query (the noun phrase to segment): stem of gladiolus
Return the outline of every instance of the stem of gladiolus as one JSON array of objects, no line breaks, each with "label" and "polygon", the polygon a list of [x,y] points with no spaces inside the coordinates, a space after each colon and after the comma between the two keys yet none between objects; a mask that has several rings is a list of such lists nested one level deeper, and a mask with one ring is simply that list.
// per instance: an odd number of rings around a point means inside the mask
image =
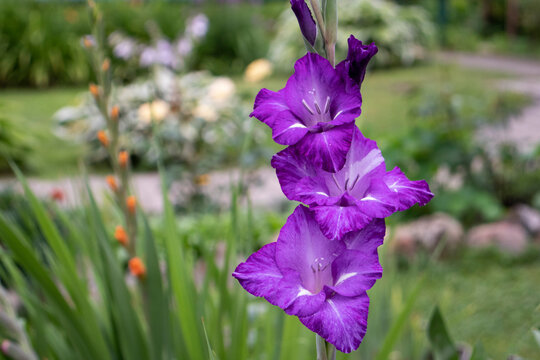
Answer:
[{"label": "stem of gladiolus", "polygon": [[335,346],[327,342],[325,339],[318,335],[316,335],[317,360],[335,360],[336,358],[336,350]]},{"label": "stem of gladiolus", "polygon": [[316,342],[317,356],[317,360],[328,360],[326,345],[326,343],[325,339],[324,339],[318,335],[316,335]]},{"label": "stem of gladiolus", "polygon": [[337,0],[327,0],[323,2],[324,19],[326,24],[325,33],[325,46],[327,53],[328,59],[333,66],[335,66],[335,46],[337,39],[338,17],[337,4]]},{"label": "stem of gladiolus", "polygon": [[326,29],[325,28],[323,16],[317,0],[310,0],[310,3],[317,22],[324,43],[326,44],[326,32],[325,34]]}]

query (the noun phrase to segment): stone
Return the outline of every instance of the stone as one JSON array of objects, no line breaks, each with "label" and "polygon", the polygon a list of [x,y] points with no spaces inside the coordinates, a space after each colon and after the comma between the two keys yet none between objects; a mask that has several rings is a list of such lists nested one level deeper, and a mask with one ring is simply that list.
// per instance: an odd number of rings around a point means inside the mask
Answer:
[{"label": "stone", "polygon": [[462,241],[464,232],[460,223],[452,217],[443,213],[436,213],[432,215],[426,216],[419,219],[396,227],[392,242],[394,251],[410,257],[420,250],[433,252],[441,241],[445,241],[445,251],[452,251],[456,249]]},{"label": "stone", "polygon": [[533,237],[540,234],[540,212],[533,208],[526,205],[522,204],[514,207],[510,214],[510,219],[514,222],[521,224],[527,231]]},{"label": "stone", "polygon": [[505,253],[514,254],[520,254],[526,249],[528,241],[527,240],[527,234],[525,230],[521,225],[507,221],[501,221],[493,223],[480,225],[471,228],[467,235],[466,240],[468,246],[475,248],[483,248],[494,247]]}]

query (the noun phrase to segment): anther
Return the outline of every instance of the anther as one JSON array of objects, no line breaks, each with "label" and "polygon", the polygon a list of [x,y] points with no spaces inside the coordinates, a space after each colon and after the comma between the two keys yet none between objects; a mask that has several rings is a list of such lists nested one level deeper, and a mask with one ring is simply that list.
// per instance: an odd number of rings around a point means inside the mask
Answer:
[{"label": "anther", "polygon": [[314,115],[314,112],[313,111],[309,106],[305,100],[306,99],[302,99],[302,103],[304,106],[308,111],[308,113],[309,111],[311,115]]},{"label": "anther", "polygon": [[324,109],[324,113],[326,113],[329,111],[330,99],[330,98],[331,97],[327,96],[325,105]]}]

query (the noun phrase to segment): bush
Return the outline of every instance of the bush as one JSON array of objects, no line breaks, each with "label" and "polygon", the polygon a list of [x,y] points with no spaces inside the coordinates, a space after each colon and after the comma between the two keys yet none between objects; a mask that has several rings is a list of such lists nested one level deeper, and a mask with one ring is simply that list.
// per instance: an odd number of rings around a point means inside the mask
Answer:
[{"label": "bush", "polygon": [[[0,3],[0,86],[47,86],[55,84],[84,84],[91,80],[92,76],[86,55],[81,45],[81,39],[91,31],[88,12],[84,4],[66,4],[37,2],[32,0],[5,0]],[[159,26],[159,30],[165,38],[174,39],[184,28],[186,19],[198,12],[206,13],[210,21],[210,29],[207,37],[195,50],[195,58],[191,65],[191,70],[204,68],[220,74],[242,71],[248,63],[266,53],[273,26],[272,16],[283,7],[280,3],[262,6],[252,5],[230,5],[210,4],[197,8],[192,5],[179,4],[155,1],[136,6],[124,1],[100,2],[104,14],[106,35],[118,30],[144,43],[150,43],[152,38],[148,31],[147,24],[151,21]],[[129,68],[130,64],[113,59],[117,71],[115,75],[125,81],[130,81],[142,73]]]}]

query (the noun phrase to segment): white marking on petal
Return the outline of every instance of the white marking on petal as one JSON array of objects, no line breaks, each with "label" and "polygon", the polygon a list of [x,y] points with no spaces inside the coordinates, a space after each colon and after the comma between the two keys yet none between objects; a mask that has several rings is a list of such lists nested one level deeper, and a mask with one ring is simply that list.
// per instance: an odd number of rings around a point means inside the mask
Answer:
[{"label": "white marking on petal", "polygon": [[300,298],[298,297],[303,296],[307,295],[312,296],[313,294],[308,290],[302,287],[299,287],[299,291],[297,295],[296,294],[296,298]]},{"label": "white marking on petal", "polygon": [[355,272],[350,272],[352,273],[348,273],[341,275],[335,284],[335,286],[337,286],[344,282],[346,280],[357,275],[359,273]]},{"label": "white marking on petal", "polygon": [[398,189],[408,189],[412,190],[416,192],[421,192],[429,195],[433,195],[433,193],[429,191],[423,189],[419,189],[419,188],[402,185],[396,185],[398,181],[396,181],[396,182],[389,186],[389,188],[393,190],[394,192],[398,192]]},{"label": "white marking on petal", "polygon": [[337,112],[333,118],[334,121],[339,115],[341,115],[343,112],[343,110],[340,110],[338,113]]},{"label": "white marking on petal", "polygon": [[292,125],[287,128],[287,129],[298,128],[306,128],[306,126],[300,123],[296,123]]},{"label": "white marking on petal", "polygon": [[328,197],[329,195],[323,192],[316,192],[316,194]]},{"label": "white marking on petal", "polygon": [[374,201],[381,202],[380,200],[375,198],[370,195],[367,196],[361,199],[361,201]]},{"label": "white marking on petal", "polygon": [[351,178],[356,171],[356,175],[357,181],[363,178],[367,174],[374,170],[379,165],[384,162],[384,158],[383,158],[379,149],[372,149],[368,154],[359,161],[352,164],[351,174],[349,175]]}]

